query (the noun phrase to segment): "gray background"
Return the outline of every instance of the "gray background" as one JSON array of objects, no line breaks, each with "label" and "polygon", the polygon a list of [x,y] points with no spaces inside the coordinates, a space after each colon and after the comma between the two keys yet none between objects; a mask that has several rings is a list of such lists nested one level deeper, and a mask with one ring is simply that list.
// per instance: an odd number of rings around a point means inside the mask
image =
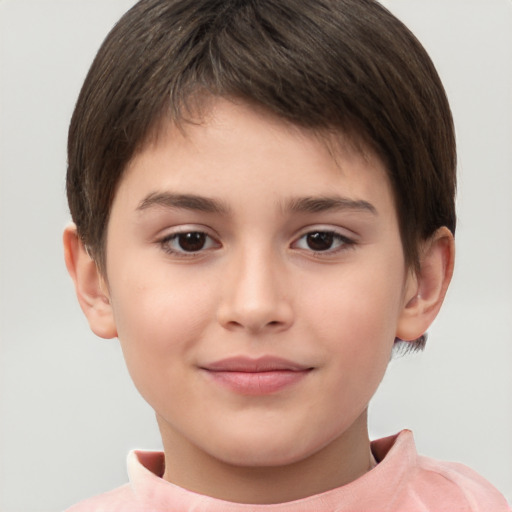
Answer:
[{"label": "gray background", "polygon": [[[91,334],[77,304],[63,264],[60,238],[68,217],[64,195],[65,151],[67,126],[78,91],[97,48],[111,26],[134,0],[0,0],[0,512],[58,511],[79,500],[126,482],[125,457],[129,448],[159,448],[160,442],[152,412],[137,394],[127,375],[117,341],[101,341]],[[455,278],[442,313],[431,330],[427,352],[393,361],[371,408],[371,436],[389,435],[405,427],[413,428],[419,451],[434,457],[461,461],[479,471],[512,499],[512,195],[512,2],[508,0],[388,0],[385,4],[413,30],[434,58],[450,98],[457,127],[460,165],[458,252]]]}]

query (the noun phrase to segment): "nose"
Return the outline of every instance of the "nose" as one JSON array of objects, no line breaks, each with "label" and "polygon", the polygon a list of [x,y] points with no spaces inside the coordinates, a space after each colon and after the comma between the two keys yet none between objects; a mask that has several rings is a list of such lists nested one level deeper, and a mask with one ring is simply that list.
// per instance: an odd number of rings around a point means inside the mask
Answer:
[{"label": "nose", "polygon": [[274,256],[261,250],[249,250],[243,251],[227,263],[228,269],[224,277],[222,285],[222,297],[218,309],[218,321],[225,328],[229,330],[244,330],[253,334],[260,334],[266,332],[274,333],[288,329],[292,325],[294,317],[292,305],[290,298],[290,291],[286,285],[286,273],[281,262]]}]

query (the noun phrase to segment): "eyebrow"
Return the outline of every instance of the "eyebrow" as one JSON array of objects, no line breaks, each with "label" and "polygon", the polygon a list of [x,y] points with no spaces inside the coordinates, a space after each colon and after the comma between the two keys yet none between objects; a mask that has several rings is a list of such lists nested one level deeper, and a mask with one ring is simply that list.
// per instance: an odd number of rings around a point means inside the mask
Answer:
[{"label": "eyebrow", "polygon": [[310,197],[296,198],[289,201],[285,206],[284,210],[296,213],[318,213],[332,210],[336,211],[343,210],[368,212],[374,215],[378,215],[377,209],[370,202],[363,200],[356,200],[348,198],[336,196],[329,196],[325,197]]},{"label": "eyebrow", "polygon": [[166,192],[156,192],[148,195],[140,202],[137,208],[138,211],[143,211],[153,207],[163,207],[173,209],[183,209],[199,211],[207,213],[227,214],[229,208],[217,200],[196,195],[190,194],[178,194]]},{"label": "eyebrow", "polygon": [[[228,206],[217,200],[192,194],[179,194],[167,192],[154,192],[145,197],[138,205],[137,211],[143,211],[155,207],[161,207],[173,209],[184,209],[204,212],[206,213],[227,214],[230,210]],[[375,207],[367,201],[363,200],[357,200],[336,196],[321,196],[319,197],[306,197],[294,198],[286,202],[283,209],[285,212],[298,213],[318,213],[332,210],[337,211],[342,210],[370,212],[376,216],[378,213]]]}]

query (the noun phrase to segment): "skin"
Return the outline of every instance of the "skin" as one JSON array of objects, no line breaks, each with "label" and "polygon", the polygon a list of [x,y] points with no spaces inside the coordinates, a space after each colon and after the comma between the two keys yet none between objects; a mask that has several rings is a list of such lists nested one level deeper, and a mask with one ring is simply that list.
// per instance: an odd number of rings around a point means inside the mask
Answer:
[{"label": "skin", "polygon": [[[139,152],[127,168],[116,193],[107,230],[106,275],[101,275],[83,248],[73,227],[67,229],[64,238],[67,265],[76,285],[78,298],[94,332],[103,337],[119,337],[128,368],[140,393],[155,410],[166,454],[165,479],[194,491],[222,499],[246,503],[276,503],[298,499],[349,483],[373,467],[366,420],[368,404],[385,372],[395,338],[411,340],[423,334],[437,314],[450,279],[453,265],[453,240],[448,230],[441,228],[422,248],[421,271],[417,274],[406,268],[391,188],[381,161],[369,151],[357,150],[342,137],[329,140],[240,103],[216,99],[197,124],[186,124],[183,131],[169,124],[152,143]],[[244,356],[253,359],[267,356],[283,358],[307,370],[291,384],[267,393],[247,393],[225,385],[207,368],[221,359]],[[188,243],[184,233],[205,233],[191,236],[194,243]]]}]

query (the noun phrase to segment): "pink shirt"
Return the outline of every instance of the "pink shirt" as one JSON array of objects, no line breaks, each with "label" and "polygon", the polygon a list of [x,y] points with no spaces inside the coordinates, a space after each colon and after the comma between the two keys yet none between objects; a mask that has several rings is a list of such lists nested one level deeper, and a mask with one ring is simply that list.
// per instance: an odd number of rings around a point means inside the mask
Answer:
[{"label": "pink shirt", "polygon": [[406,430],[397,435],[372,442],[372,450],[377,460],[381,461],[374,469],[347,485],[317,495],[287,503],[267,505],[245,505],[224,501],[190,492],[160,478],[164,465],[164,455],[160,452],[131,452],[128,457],[128,470],[130,483],[114,490],[90,499],[71,507],[68,512],[270,512],[512,512],[504,497],[488,482],[470,469],[460,464],[438,461],[417,454],[412,433]]}]

